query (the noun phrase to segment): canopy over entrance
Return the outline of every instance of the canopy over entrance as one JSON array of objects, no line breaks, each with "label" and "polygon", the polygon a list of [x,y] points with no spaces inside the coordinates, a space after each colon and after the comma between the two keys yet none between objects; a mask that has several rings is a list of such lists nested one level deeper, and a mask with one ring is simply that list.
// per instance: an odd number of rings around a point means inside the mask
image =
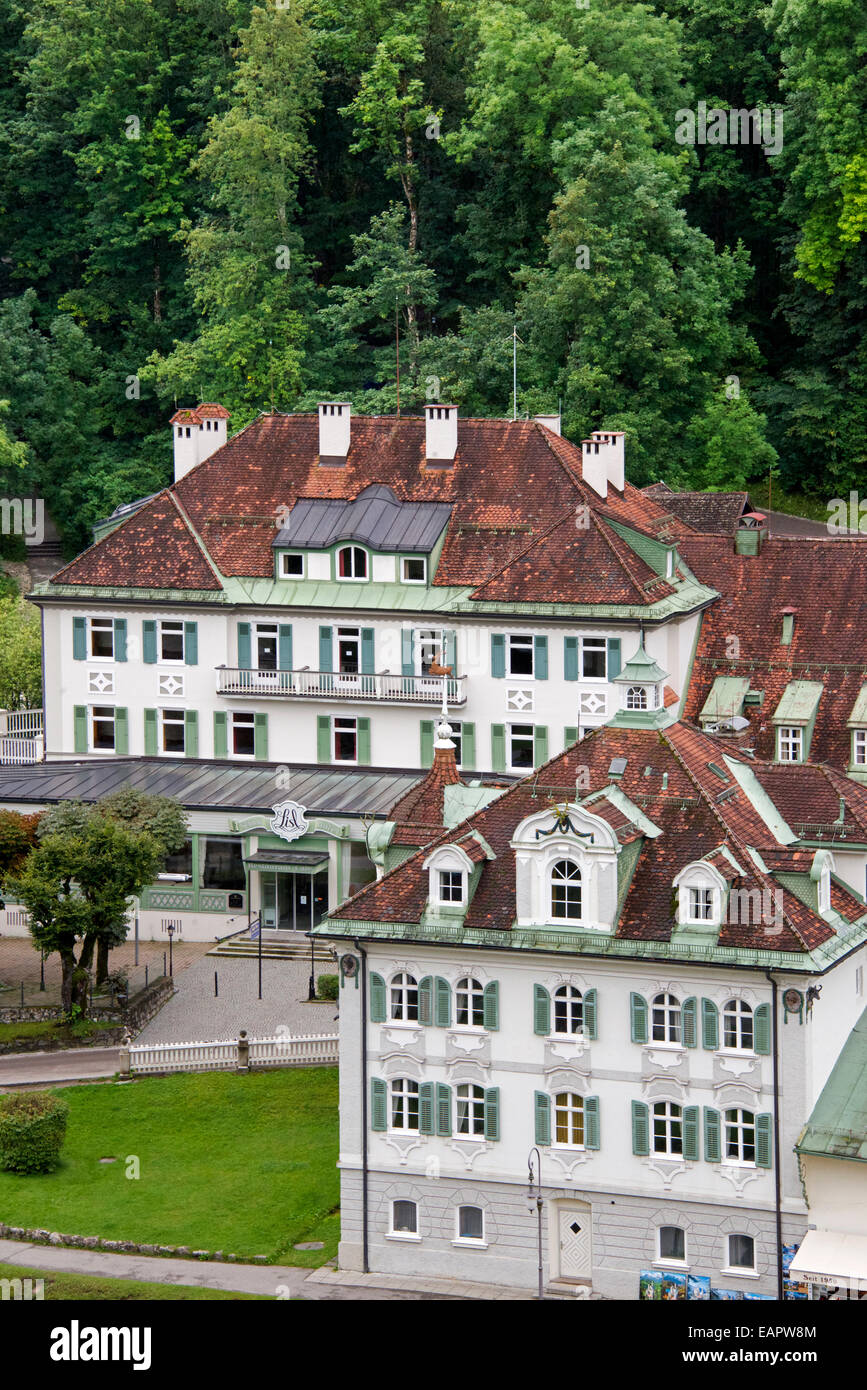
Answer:
[{"label": "canopy over entrance", "polygon": [[814,1230],[808,1231],[790,1265],[789,1278],[812,1284],[838,1287],[856,1291],[867,1291],[867,1235],[856,1235],[843,1232]]}]

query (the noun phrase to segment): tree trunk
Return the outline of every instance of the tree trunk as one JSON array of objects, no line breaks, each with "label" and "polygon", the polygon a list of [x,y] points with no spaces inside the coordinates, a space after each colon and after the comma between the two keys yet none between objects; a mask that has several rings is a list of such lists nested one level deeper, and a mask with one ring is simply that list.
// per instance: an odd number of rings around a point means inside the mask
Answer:
[{"label": "tree trunk", "polygon": [[100,938],[97,944],[96,969],[96,984],[97,988],[104,984],[109,973],[109,946],[107,942]]}]

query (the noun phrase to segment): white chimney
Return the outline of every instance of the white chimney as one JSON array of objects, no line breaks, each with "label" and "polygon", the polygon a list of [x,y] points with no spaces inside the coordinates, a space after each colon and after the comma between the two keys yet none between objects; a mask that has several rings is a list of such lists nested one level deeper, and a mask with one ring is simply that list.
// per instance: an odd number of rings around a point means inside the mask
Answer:
[{"label": "white chimney", "polygon": [[318,406],[319,436],[319,462],[339,466],[345,463],[349,452],[351,433],[351,402],[321,402]]},{"label": "white chimney", "polygon": [[426,440],[426,458],[430,461],[450,462],[456,458],[457,444],[458,406],[448,404],[427,404],[425,408]]},{"label": "white chimney", "polygon": [[170,421],[173,432],[174,458],[174,482],[178,481],[199,464],[203,462],[227,442],[227,430],[230,414],[222,405],[215,403],[204,403],[194,408],[188,408],[177,411]]},{"label": "white chimney", "polygon": [[616,431],[612,432],[594,431],[591,435],[591,440],[600,444],[600,457],[604,458],[608,484],[623,493],[625,485],[625,432]]},{"label": "white chimney", "polygon": [[606,458],[599,440],[593,438],[582,441],[582,479],[604,500],[607,496],[608,475],[607,471]]},{"label": "white chimney", "polygon": [[538,415],[533,417],[536,422],[550,430],[558,436],[562,434],[561,425],[561,417],[559,413],[556,415]]}]

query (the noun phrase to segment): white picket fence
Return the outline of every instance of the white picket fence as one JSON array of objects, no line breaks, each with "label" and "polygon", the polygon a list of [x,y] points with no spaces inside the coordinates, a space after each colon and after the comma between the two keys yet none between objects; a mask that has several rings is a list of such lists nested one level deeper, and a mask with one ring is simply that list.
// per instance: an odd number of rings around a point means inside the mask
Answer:
[{"label": "white picket fence", "polygon": [[[185,1071],[235,1070],[239,1065],[239,1040],[222,1040],[140,1045],[131,1045],[129,1049],[129,1071],[138,1074],[149,1074]],[[338,1060],[338,1036],[326,1035],[277,1036],[246,1040],[249,1046],[248,1064],[255,1068],[310,1065],[336,1064]]]}]

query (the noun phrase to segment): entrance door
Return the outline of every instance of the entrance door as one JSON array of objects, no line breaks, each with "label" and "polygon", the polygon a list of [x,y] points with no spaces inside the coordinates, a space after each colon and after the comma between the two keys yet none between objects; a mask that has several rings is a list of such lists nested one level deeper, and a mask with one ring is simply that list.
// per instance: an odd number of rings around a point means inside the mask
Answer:
[{"label": "entrance door", "polygon": [[559,1233],[560,1279],[590,1280],[592,1272],[591,1235],[591,1210],[589,1206],[571,1206],[559,1208]]}]

